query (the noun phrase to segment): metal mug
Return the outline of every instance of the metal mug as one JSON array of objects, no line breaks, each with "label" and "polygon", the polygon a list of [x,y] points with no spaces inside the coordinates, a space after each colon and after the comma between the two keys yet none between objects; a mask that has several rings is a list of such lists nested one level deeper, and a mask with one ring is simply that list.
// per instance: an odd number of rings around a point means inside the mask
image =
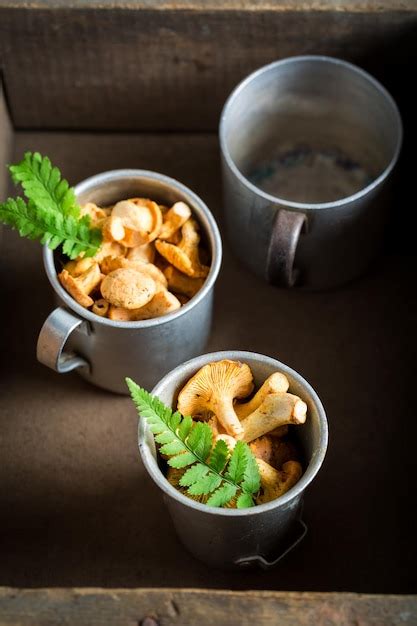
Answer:
[{"label": "metal mug", "polygon": [[179,391],[196,372],[207,363],[224,359],[237,360],[248,364],[252,371],[256,386],[260,386],[268,376],[277,371],[284,373],[289,380],[291,392],[300,396],[308,405],[308,417],[305,425],[295,428],[294,433],[301,446],[305,460],[305,470],[299,481],[285,494],[274,501],[247,509],[212,508],[186,497],[170,484],[159,467],[154,438],[144,418],[139,420],[139,449],[144,466],[152,479],[162,491],[179,538],[188,550],[197,558],[209,565],[226,569],[236,569],[256,565],[266,569],[277,564],[290,549],[299,542],[306,532],[306,527],[300,519],[303,493],[319,471],[326,453],[328,438],[327,420],[322,403],[313,389],[302,376],[287,366],[272,358],[257,353],[238,351],[222,351],[197,357],[179,366],[164,377],[151,391],[166,404],[173,407]]},{"label": "metal mug", "polygon": [[181,200],[189,205],[200,225],[202,233],[210,249],[212,260],[209,274],[202,288],[191,300],[175,312],[158,318],[132,322],[120,322],[100,317],[79,305],[62,287],[57,277],[57,257],[48,247],[44,248],[43,257],[46,274],[55,292],[55,298],[60,306],[49,315],[40,332],[37,348],[37,357],[40,362],[60,373],[65,373],[75,369],[88,381],[102,388],[119,393],[128,393],[124,377],[129,376],[149,389],[167,372],[185,360],[199,354],[203,351],[210,332],[213,300],[213,288],[220,269],[222,252],[221,240],[217,225],[210,211],[201,199],[188,188],[175,180],[160,174],[144,170],[128,169],[105,172],[84,180],[74,188],[79,203],[94,202],[105,207],[125,198],[136,196],[150,197],[158,202],[169,205]]},{"label": "metal mug", "polygon": [[241,82],[229,96],[221,115],[220,134],[223,173],[224,207],[229,238],[236,255],[255,273],[277,286],[298,286],[313,289],[329,288],[346,282],[361,274],[374,258],[381,247],[389,202],[385,186],[398,157],[402,140],[402,123],[396,104],[384,87],[365,71],[345,61],[325,56],[301,56],[282,60],[260,68]]}]

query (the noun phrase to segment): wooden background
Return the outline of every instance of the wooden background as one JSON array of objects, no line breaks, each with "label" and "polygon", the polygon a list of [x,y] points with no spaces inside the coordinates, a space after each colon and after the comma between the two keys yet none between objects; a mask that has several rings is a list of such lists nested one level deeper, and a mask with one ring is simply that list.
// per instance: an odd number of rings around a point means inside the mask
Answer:
[{"label": "wooden background", "polygon": [[[63,623],[92,624],[137,624],[153,613],[166,624],[214,624],[262,624],[411,624],[417,622],[415,598],[316,594],[240,593],[236,590],[257,589],[383,593],[415,593],[416,519],[413,503],[417,429],[412,394],[415,382],[415,287],[416,263],[413,227],[415,164],[415,102],[412,95],[417,57],[417,3],[412,0],[285,2],[188,2],[94,0],[13,2],[0,0],[0,68],[6,101],[0,100],[0,163],[18,159],[26,148],[49,154],[73,184],[90,174],[117,167],[146,167],[172,175],[192,187],[207,203],[222,226],[219,156],[216,129],[223,101],[237,82],[260,65],[288,55],[316,53],[336,55],[359,64],[380,79],[398,101],[404,122],[405,138],[385,254],[363,278],[337,291],[312,294],[274,290],[241,268],[230,251],[222,228],[226,256],[216,289],[214,327],[208,350],[237,347],[271,354],[299,370],[320,393],[330,420],[330,444],[326,463],[306,496],[306,518],[310,531],[304,543],[274,571],[232,575],[210,570],[187,554],[177,540],[157,490],[143,472],[136,448],[136,415],[128,400],[91,388],[76,375],[59,376],[36,363],[34,349],[40,326],[54,304],[36,245],[5,231],[1,250],[0,423],[0,584],[22,587],[60,586],[104,586],[110,590],[0,590],[0,624],[14,625]],[[235,592],[117,590],[113,587],[176,587],[182,587],[233,588]],[[6,194],[4,170],[0,168],[1,198]]]},{"label": "wooden background", "polygon": [[216,131],[222,104],[234,86],[251,71],[266,63],[288,56],[303,54],[323,54],[337,56],[355,62],[370,71],[394,92],[401,106],[406,105],[409,93],[407,75],[412,78],[417,59],[415,40],[417,24],[417,2],[394,0],[359,2],[254,2],[208,2],[200,1],[176,3],[158,2],[71,2],[73,8],[68,9],[65,2],[10,2],[0,0],[0,53],[2,72],[13,123],[18,128]]}]

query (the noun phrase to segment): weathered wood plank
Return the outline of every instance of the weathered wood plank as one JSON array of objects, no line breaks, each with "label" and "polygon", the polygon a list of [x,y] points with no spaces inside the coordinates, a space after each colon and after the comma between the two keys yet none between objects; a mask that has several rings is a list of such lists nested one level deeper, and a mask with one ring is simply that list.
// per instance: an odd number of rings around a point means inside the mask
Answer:
[{"label": "weathered wood plank", "polygon": [[[18,8],[0,7],[0,58],[13,120],[16,126],[23,128],[51,128],[167,130],[215,130],[224,100],[237,82],[257,67],[277,59],[298,54],[327,54],[351,60],[374,72],[396,94],[405,88],[398,80],[398,66],[414,68],[417,12],[402,3],[391,2],[390,9],[376,11],[372,1],[366,10],[296,10],[282,2],[276,8],[251,7],[222,10],[198,7],[178,9],[173,3],[170,9],[151,8],[123,9],[116,5],[104,10],[97,8],[58,8],[46,9],[43,2],[38,9]],[[337,3],[337,8],[344,8],[344,3]]]},{"label": "weathered wood plank", "polygon": [[186,626],[250,626],[299,626],[315,624],[315,626],[386,626],[405,626],[415,624],[417,619],[417,596],[373,596],[338,593],[330,594],[263,592],[241,592],[182,589],[138,589],[134,590],[66,589],[19,590],[3,587],[0,591],[0,626],[53,626],[60,624],[83,626],[132,626],[136,625],[163,626],[177,625]]},{"label": "weathered wood plank", "polygon": [[0,197],[2,200],[6,192],[6,190],[8,175],[6,170],[4,164],[8,163],[11,155],[12,143],[12,128],[6,104],[1,79],[0,81]]},{"label": "weathered wood plank", "polygon": [[116,8],[168,10],[182,8],[192,10],[220,10],[229,9],[258,11],[267,9],[282,10],[296,10],[303,11],[312,9],[316,10],[351,11],[367,12],[372,11],[379,12],[389,10],[417,10],[415,0],[313,0],[264,0],[135,0],[0,0],[0,6],[38,8],[56,8],[60,7],[69,8]]}]

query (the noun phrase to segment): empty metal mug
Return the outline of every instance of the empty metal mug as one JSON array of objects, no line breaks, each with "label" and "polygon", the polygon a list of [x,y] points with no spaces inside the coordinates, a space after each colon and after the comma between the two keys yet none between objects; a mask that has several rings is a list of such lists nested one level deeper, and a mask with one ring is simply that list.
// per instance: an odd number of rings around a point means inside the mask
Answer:
[{"label": "empty metal mug", "polygon": [[348,281],[361,274],[380,250],[389,202],[384,187],[398,157],[402,140],[402,124],[396,104],[382,85],[366,72],[351,64],[338,59],[320,56],[300,56],[277,61],[256,71],[237,86],[228,99],[221,114],[220,135],[223,171],[224,205],[229,239],[238,258],[253,271],[277,286],[297,286],[315,289],[328,288]]},{"label": "empty metal mug", "polygon": [[211,268],[203,287],[191,300],[175,312],[158,318],[132,322],[119,322],[98,316],[78,304],[62,287],[57,277],[60,258],[45,246],[43,255],[45,270],[55,293],[59,307],[52,312],[43,325],[38,339],[37,357],[40,362],[60,373],[64,373],[75,369],[91,383],[114,392],[128,394],[124,377],[129,376],[146,388],[150,388],[167,372],[180,363],[203,352],[211,327],[213,296],[213,288],[220,269],[222,252],[221,241],[217,225],[210,211],[201,199],[184,185],[164,175],[144,170],[116,170],[99,174],[87,179],[76,186],[75,191],[79,203],[93,202],[105,207],[130,197],[149,197],[162,204],[170,205],[177,201],[184,201],[189,205],[201,228],[203,238],[206,242],[211,254]]},{"label": "empty metal mug", "polygon": [[195,501],[182,494],[169,483],[159,467],[154,438],[145,420],[139,420],[139,449],[144,466],[155,483],[162,491],[177,533],[185,547],[197,558],[212,566],[228,569],[236,569],[257,565],[266,569],[277,564],[289,550],[301,540],[307,529],[300,518],[303,493],[319,471],[326,453],[328,437],[327,421],[324,409],[316,393],[304,378],[287,366],[272,358],[257,353],[238,351],[226,351],[203,355],[179,366],[164,377],[151,391],[167,405],[174,407],[178,392],[193,375],[207,363],[224,359],[238,360],[249,365],[254,376],[255,385],[259,387],[269,375],[277,371],[285,374],[289,380],[291,392],[300,396],[308,405],[307,422],[293,430],[302,449],[305,461],[304,473],[298,482],[287,493],[275,500],[252,508],[242,509],[213,508]]}]

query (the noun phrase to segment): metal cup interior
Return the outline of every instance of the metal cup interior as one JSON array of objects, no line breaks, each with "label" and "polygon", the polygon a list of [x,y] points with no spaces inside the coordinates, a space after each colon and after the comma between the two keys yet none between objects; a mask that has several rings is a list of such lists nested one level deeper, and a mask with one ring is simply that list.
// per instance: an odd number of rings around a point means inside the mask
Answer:
[{"label": "metal cup interior", "polygon": [[277,371],[284,373],[290,382],[289,391],[300,396],[308,405],[308,418],[305,424],[294,429],[294,434],[302,450],[305,461],[304,473],[296,485],[277,500],[247,509],[235,509],[213,508],[194,501],[182,494],[169,483],[160,467],[153,435],[143,418],[139,422],[139,449],[144,464],[151,477],[166,495],[187,507],[212,516],[240,517],[255,516],[286,505],[293,499],[301,494],[319,471],[326,453],[328,438],[327,420],[323,406],[315,391],[303,377],[292,369],[275,359],[256,353],[240,351],[224,351],[201,355],[179,366],[166,375],[153,389],[152,393],[157,396],[167,405],[175,408],[178,394],[187,381],[202,367],[210,362],[226,359],[237,360],[248,364],[254,376],[255,387],[259,388],[269,375]]},{"label": "metal cup interior", "polygon": [[306,56],[291,58],[276,62],[262,68],[245,79],[232,93],[223,110],[220,131],[223,153],[226,160],[241,180],[284,203],[294,203],[302,207],[336,202],[366,192],[391,170],[398,156],[402,138],[401,120],[397,107],[388,92],[371,76],[352,64],[331,57]]}]

